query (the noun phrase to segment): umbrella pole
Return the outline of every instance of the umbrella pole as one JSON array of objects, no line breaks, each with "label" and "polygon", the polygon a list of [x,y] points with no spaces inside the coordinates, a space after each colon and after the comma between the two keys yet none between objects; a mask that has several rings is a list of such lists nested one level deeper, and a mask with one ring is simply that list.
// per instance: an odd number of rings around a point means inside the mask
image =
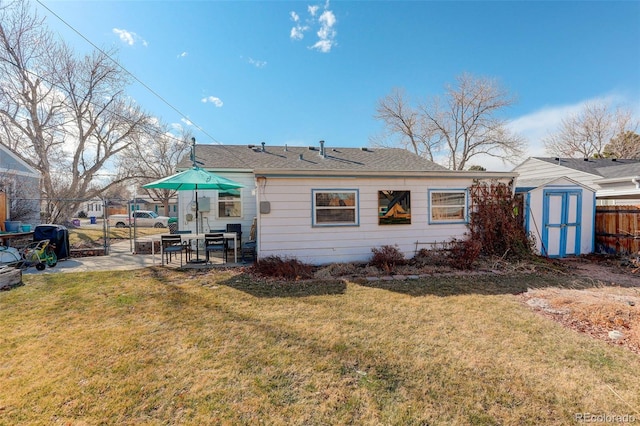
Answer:
[{"label": "umbrella pole", "polygon": [[191,260],[190,262],[193,263],[202,263],[206,260],[201,260],[199,257],[199,251],[198,236],[197,238],[199,231],[198,226],[199,216],[198,195],[197,188],[197,184],[195,187],[195,197],[196,215],[195,213],[196,227],[195,226],[196,234],[195,238],[196,246],[196,259]]},{"label": "umbrella pole", "polygon": [[195,201],[196,211],[195,215],[196,221],[196,226],[195,231],[196,229],[196,236],[198,233],[198,212],[199,208],[198,203],[198,197],[197,186],[196,184],[195,195]]}]

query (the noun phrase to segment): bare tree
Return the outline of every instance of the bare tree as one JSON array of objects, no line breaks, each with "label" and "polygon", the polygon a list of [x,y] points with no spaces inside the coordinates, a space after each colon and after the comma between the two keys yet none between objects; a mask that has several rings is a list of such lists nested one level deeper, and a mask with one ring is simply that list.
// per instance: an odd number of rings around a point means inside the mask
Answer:
[{"label": "bare tree", "polygon": [[410,105],[403,90],[395,87],[390,94],[378,101],[375,118],[385,123],[385,131],[381,134],[373,137],[372,141],[375,146],[389,147],[400,146],[432,161],[434,160],[434,154],[438,147],[438,141],[434,140],[431,129],[418,110]]},{"label": "bare tree", "polygon": [[628,131],[635,131],[639,124],[633,120],[631,112],[623,109],[612,109],[607,103],[593,103],[586,105],[579,113],[570,115],[562,120],[558,130],[546,137],[543,141],[548,154],[561,157],[576,157],[581,158],[602,157],[606,156],[606,147],[617,135],[621,135]]},{"label": "bare tree", "polygon": [[607,158],[636,159],[640,159],[640,135],[634,131],[628,130],[615,136],[604,148],[604,156]]},{"label": "bare tree", "polygon": [[[165,125],[161,123],[156,123],[153,131],[140,143],[130,145],[127,149],[127,154],[121,157],[120,167],[127,175],[135,177],[135,180],[140,186],[153,180],[168,176],[176,172],[177,165],[181,158],[189,151],[191,134],[180,129],[177,135]],[[167,189],[147,189],[141,188],[150,198],[163,203],[165,214],[169,215],[169,203],[176,195],[176,191]]]},{"label": "bare tree", "polygon": [[507,121],[499,117],[500,112],[514,103],[514,98],[493,79],[477,77],[465,73],[457,77],[455,86],[447,86],[444,98],[436,97],[430,99],[414,108],[408,104],[403,91],[396,89],[389,95],[379,101],[375,117],[385,124],[385,135],[381,138],[372,138],[373,144],[389,143],[389,137],[396,137],[396,143],[430,160],[443,158],[452,170],[463,170],[471,158],[481,155],[485,155],[502,159],[506,161],[514,161],[522,155],[525,142],[523,138],[511,132],[507,127]]},{"label": "bare tree", "polygon": [[50,31],[26,1],[16,1],[0,12],[0,128],[4,133],[2,140],[28,163],[42,173],[42,196],[49,201],[47,208],[52,222],[62,222],[69,219],[82,200],[97,196],[102,191],[129,177],[124,175],[98,181],[98,175],[106,171],[116,157],[132,144],[138,142],[151,120],[123,91],[128,82],[123,70],[110,59],[111,53],[97,52],[78,58],[64,43],[54,40]]}]

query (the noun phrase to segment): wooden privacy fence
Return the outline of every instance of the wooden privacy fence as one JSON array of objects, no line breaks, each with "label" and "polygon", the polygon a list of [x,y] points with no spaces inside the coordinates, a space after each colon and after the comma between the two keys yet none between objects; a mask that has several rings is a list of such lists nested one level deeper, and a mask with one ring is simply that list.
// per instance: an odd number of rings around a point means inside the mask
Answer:
[{"label": "wooden privacy fence", "polygon": [[640,206],[596,206],[595,233],[596,252],[615,254],[632,254],[640,252]]}]

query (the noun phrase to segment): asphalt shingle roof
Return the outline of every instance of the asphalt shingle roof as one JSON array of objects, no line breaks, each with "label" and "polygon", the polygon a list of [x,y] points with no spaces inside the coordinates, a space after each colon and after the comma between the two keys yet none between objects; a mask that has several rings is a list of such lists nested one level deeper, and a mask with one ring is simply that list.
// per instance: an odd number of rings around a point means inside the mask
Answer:
[{"label": "asphalt shingle roof", "polygon": [[622,174],[625,170],[620,167],[633,166],[627,170],[632,170],[636,166],[640,166],[640,160],[630,159],[589,159],[573,158],[533,157],[539,160],[577,170],[595,175],[606,177],[613,177],[628,176],[628,174]]},{"label": "asphalt shingle roof", "polygon": [[637,163],[633,163],[612,167],[599,168],[598,171],[604,178],[619,178],[633,176],[640,176],[640,162],[635,162]]},{"label": "asphalt shingle roof", "polygon": [[[325,145],[325,156],[320,155],[320,146],[309,147],[289,146],[265,146],[263,151],[262,146],[242,145],[197,145],[196,150],[196,158],[201,167],[214,169],[266,170],[345,171],[378,172],[428,171],[446,171],[446,168],[423,158],[404,149],[396,148],[338,148]],[[178,168],[189,168],[192,164],[187,155],[179,164]]]}]

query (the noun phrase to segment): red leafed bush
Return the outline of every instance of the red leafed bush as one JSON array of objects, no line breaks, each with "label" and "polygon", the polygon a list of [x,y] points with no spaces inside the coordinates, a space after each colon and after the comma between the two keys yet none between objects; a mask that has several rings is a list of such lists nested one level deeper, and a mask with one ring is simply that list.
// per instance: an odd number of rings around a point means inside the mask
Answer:
[{"label": "red leafed bush", "polygon": [[454,239],[450,243],[448,248],[449,252],[449,263],[451,267],[459,269],[467,270],[472,268],[474,262],[477,260],[481,253],[482,245],[479,241],[473,239],[459,240]]},{"label": "red leafed bush", "polygon": [[401,253],[397,246],[385,245],[379,248],[372,248],[371,250],[373,254],[370,265],[374,266],[387,272],[392,272],[396,266],[405,265],[407,262],[402,252]]},{"label": "red leafed bush", "polygon": [[266,277],[279,278],[287,280],[293,280],[308,279],[313,277],[313,267],[294,258],[287,258],[283,259],[278,256],[269,256],[262,259],[259,259],[252,267],[253,272]]},{"label": "red leafed bush", "polygon": [[476,183],[470,188],[471,194],[471,205],[468,240],[478,241],[481,245],[481,253],[489,256],[493,255],[510,258],[523,258],[532,254],[532,247],[533,243],[529,235],[525,231],[521,215],[522,206],[518,202],[514,196],[511,184],[491,182],[493,183]]}]

